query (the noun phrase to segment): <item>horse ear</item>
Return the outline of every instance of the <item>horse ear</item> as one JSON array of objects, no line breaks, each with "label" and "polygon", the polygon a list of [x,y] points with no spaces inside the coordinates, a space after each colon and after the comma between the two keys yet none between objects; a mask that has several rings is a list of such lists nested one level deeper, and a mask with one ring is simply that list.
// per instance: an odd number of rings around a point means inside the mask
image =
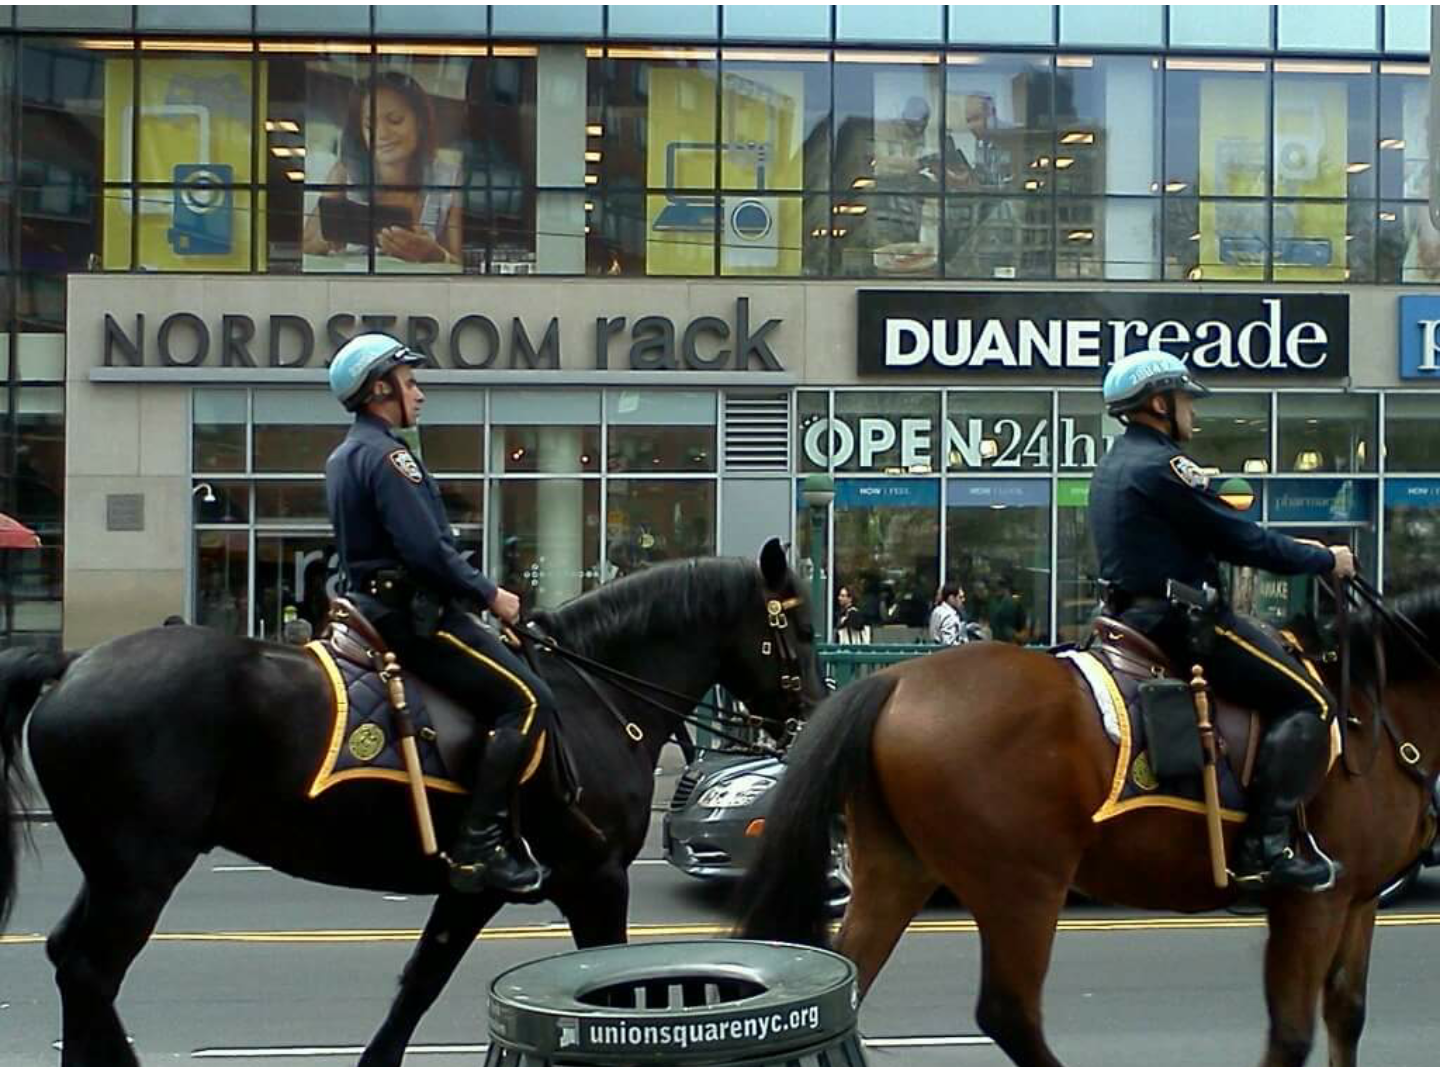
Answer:
[{"label": "horse ear", "polygon": [[759,565],[767,588],[778,591],[782,588],[789,572],[789,566],[784,549],[779,539],[772,537],[762,547],[759,558]]}]

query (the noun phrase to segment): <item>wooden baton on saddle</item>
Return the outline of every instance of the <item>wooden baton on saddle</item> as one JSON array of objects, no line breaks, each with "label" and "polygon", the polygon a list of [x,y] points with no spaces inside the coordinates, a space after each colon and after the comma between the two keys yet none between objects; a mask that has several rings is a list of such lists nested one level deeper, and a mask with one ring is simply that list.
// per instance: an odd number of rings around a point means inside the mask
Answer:
[{"label": "wooden baton on saddle", "polygon": [[393,651],[384,655],[384,667],[380,674],[387,687],[395,730],[406,771],[423,854],[428,857],[438,854],[438,847],[418,752],[414,722],[406,701],[399,663]]},{"label": "wooden baton on saddle", "polygon": [[1217,888],[1225,888],[1229,881],[1220,809],[1217,770],[1217,753],[1214,725],[1211,718],[1208,696],[1208,686],[1201,666],[1195,665],[1192,669],[1191,686],[1203,756],[1202,776],[1207,832],[1213,881]]}]

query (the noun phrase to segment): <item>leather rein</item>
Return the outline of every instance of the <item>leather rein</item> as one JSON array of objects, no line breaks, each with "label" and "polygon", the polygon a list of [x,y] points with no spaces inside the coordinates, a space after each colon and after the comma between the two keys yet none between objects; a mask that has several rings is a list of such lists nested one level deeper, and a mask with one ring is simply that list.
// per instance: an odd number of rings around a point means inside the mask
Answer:
[{"label": "leather rein", "polygon": [[[1338,715],[1343,726],[1361,726],[1361,719],[1351,715],[1352,689],[1351,615],[1353,607],[1366,606],[1409,645],[1436,674],[1440,676],[1440,662],[1428,650],[1424,633],[1407,616],[1386,604],[1381,594],[1359,574],[1335,584],[1336,619],[1340,637],[1338,654],[1340,683]],[[1371,757],[1363,768],[1356,767],[1350,757],[1350,746],[1345,742],[1346,732],[1342,729],[1342,765],[1352,777],[1367,774],[1379,755],[1379,731],[1383,727],[1394,745],[1401,767],[1428,791],[1431,776],[1421,765],[1423,754],[1418,746],[1403,738],[1384,706],[1383,695],[1388,681],[1382,627],[1373,629],[1374,689],[1367,696],[1374,712],[1370,721]]]},{"label": "leather rein", "polygon": [[[678,691],[621,670],[563,646],[531,619],[509,633],[530,649],[559,656],[610,713],[634,745],[645,739],[643,728],[622,713],[595,675],[615,688],[671,717],[677,725],[684,722],[732,744],[741,751],[757,755],[770,755],[774,750],[721,730],[692,713],[679,710],[658,698],[667,697],[683,706],[713,711],[719,720],[729,720],[752,729],[766,720],[753,714],[738,715],[710,701],[697,701]],[[801,660],[788,613],[801,605],[799,598],[766,597],[766,620],[772,636],[761,642],[761,655],[778,661],[779,684],[795,714],[784,723],[786,739],[798,731],[804,706]]]}]

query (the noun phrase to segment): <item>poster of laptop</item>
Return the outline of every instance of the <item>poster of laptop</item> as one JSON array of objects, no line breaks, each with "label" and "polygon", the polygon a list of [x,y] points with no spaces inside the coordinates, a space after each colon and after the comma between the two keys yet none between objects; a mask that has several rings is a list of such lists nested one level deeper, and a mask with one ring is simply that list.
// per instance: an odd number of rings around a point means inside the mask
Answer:
[{"label": "poster of laptop", "polygon": [[461,272],[464,268],[465,169],[472,132],[471,78],[481,60],[466,56],[381,56],[371,75],[356,77],[356,65],[313,63],[308,70],[310,82],[326,83],[308,94],[303,150],[303,173],[307,187],[302,245],[306,271],[368,271],[372,246],[376,271]]},{"label": "poster of laptop", "polygon": [[133,201],[129,196],[106,197],[103,210],[102,266],[107,269],[130,269],[132,236],[138,251],[138,266],[148,270],[249,270],[251,245],[250,184],[253,166],[252,68],[248,60],[147,57],[142,68],[139,109],[134,102],[133,61],[115,58],[106,62],[105,123],[106,178],[114,182],[150,182]]},{"label": "poster of laptop", "polygon": [[[717,235],[722,274],[799,275],[802,210],[800,197],[773,196],[776,191],[801,189],[801,145],[804,93],[802,75],[795,71],[749,71],[727,75],[721,86],[721,140],[715,141],[715,85],[712,71],[659,67],[649,70],[650,96],[647,124],[647,182],[654,192],[647,197],[647,273],[654,275],[708,275],[714,272]],[[725,195],[715,195],[717,173]]]}]

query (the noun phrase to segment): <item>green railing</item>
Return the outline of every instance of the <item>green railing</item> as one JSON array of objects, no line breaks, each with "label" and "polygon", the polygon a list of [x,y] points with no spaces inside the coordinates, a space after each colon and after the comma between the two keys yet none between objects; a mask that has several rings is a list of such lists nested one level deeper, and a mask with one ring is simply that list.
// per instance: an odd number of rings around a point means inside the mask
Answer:
[{"label": "green railing", "polygon": [[877,644],[861,645],[819,644],[816,648],[824,673],[835,682],[837,688],[891,665],[939,650],[943,646],[927,643],[910,643],[906,644]]}]

